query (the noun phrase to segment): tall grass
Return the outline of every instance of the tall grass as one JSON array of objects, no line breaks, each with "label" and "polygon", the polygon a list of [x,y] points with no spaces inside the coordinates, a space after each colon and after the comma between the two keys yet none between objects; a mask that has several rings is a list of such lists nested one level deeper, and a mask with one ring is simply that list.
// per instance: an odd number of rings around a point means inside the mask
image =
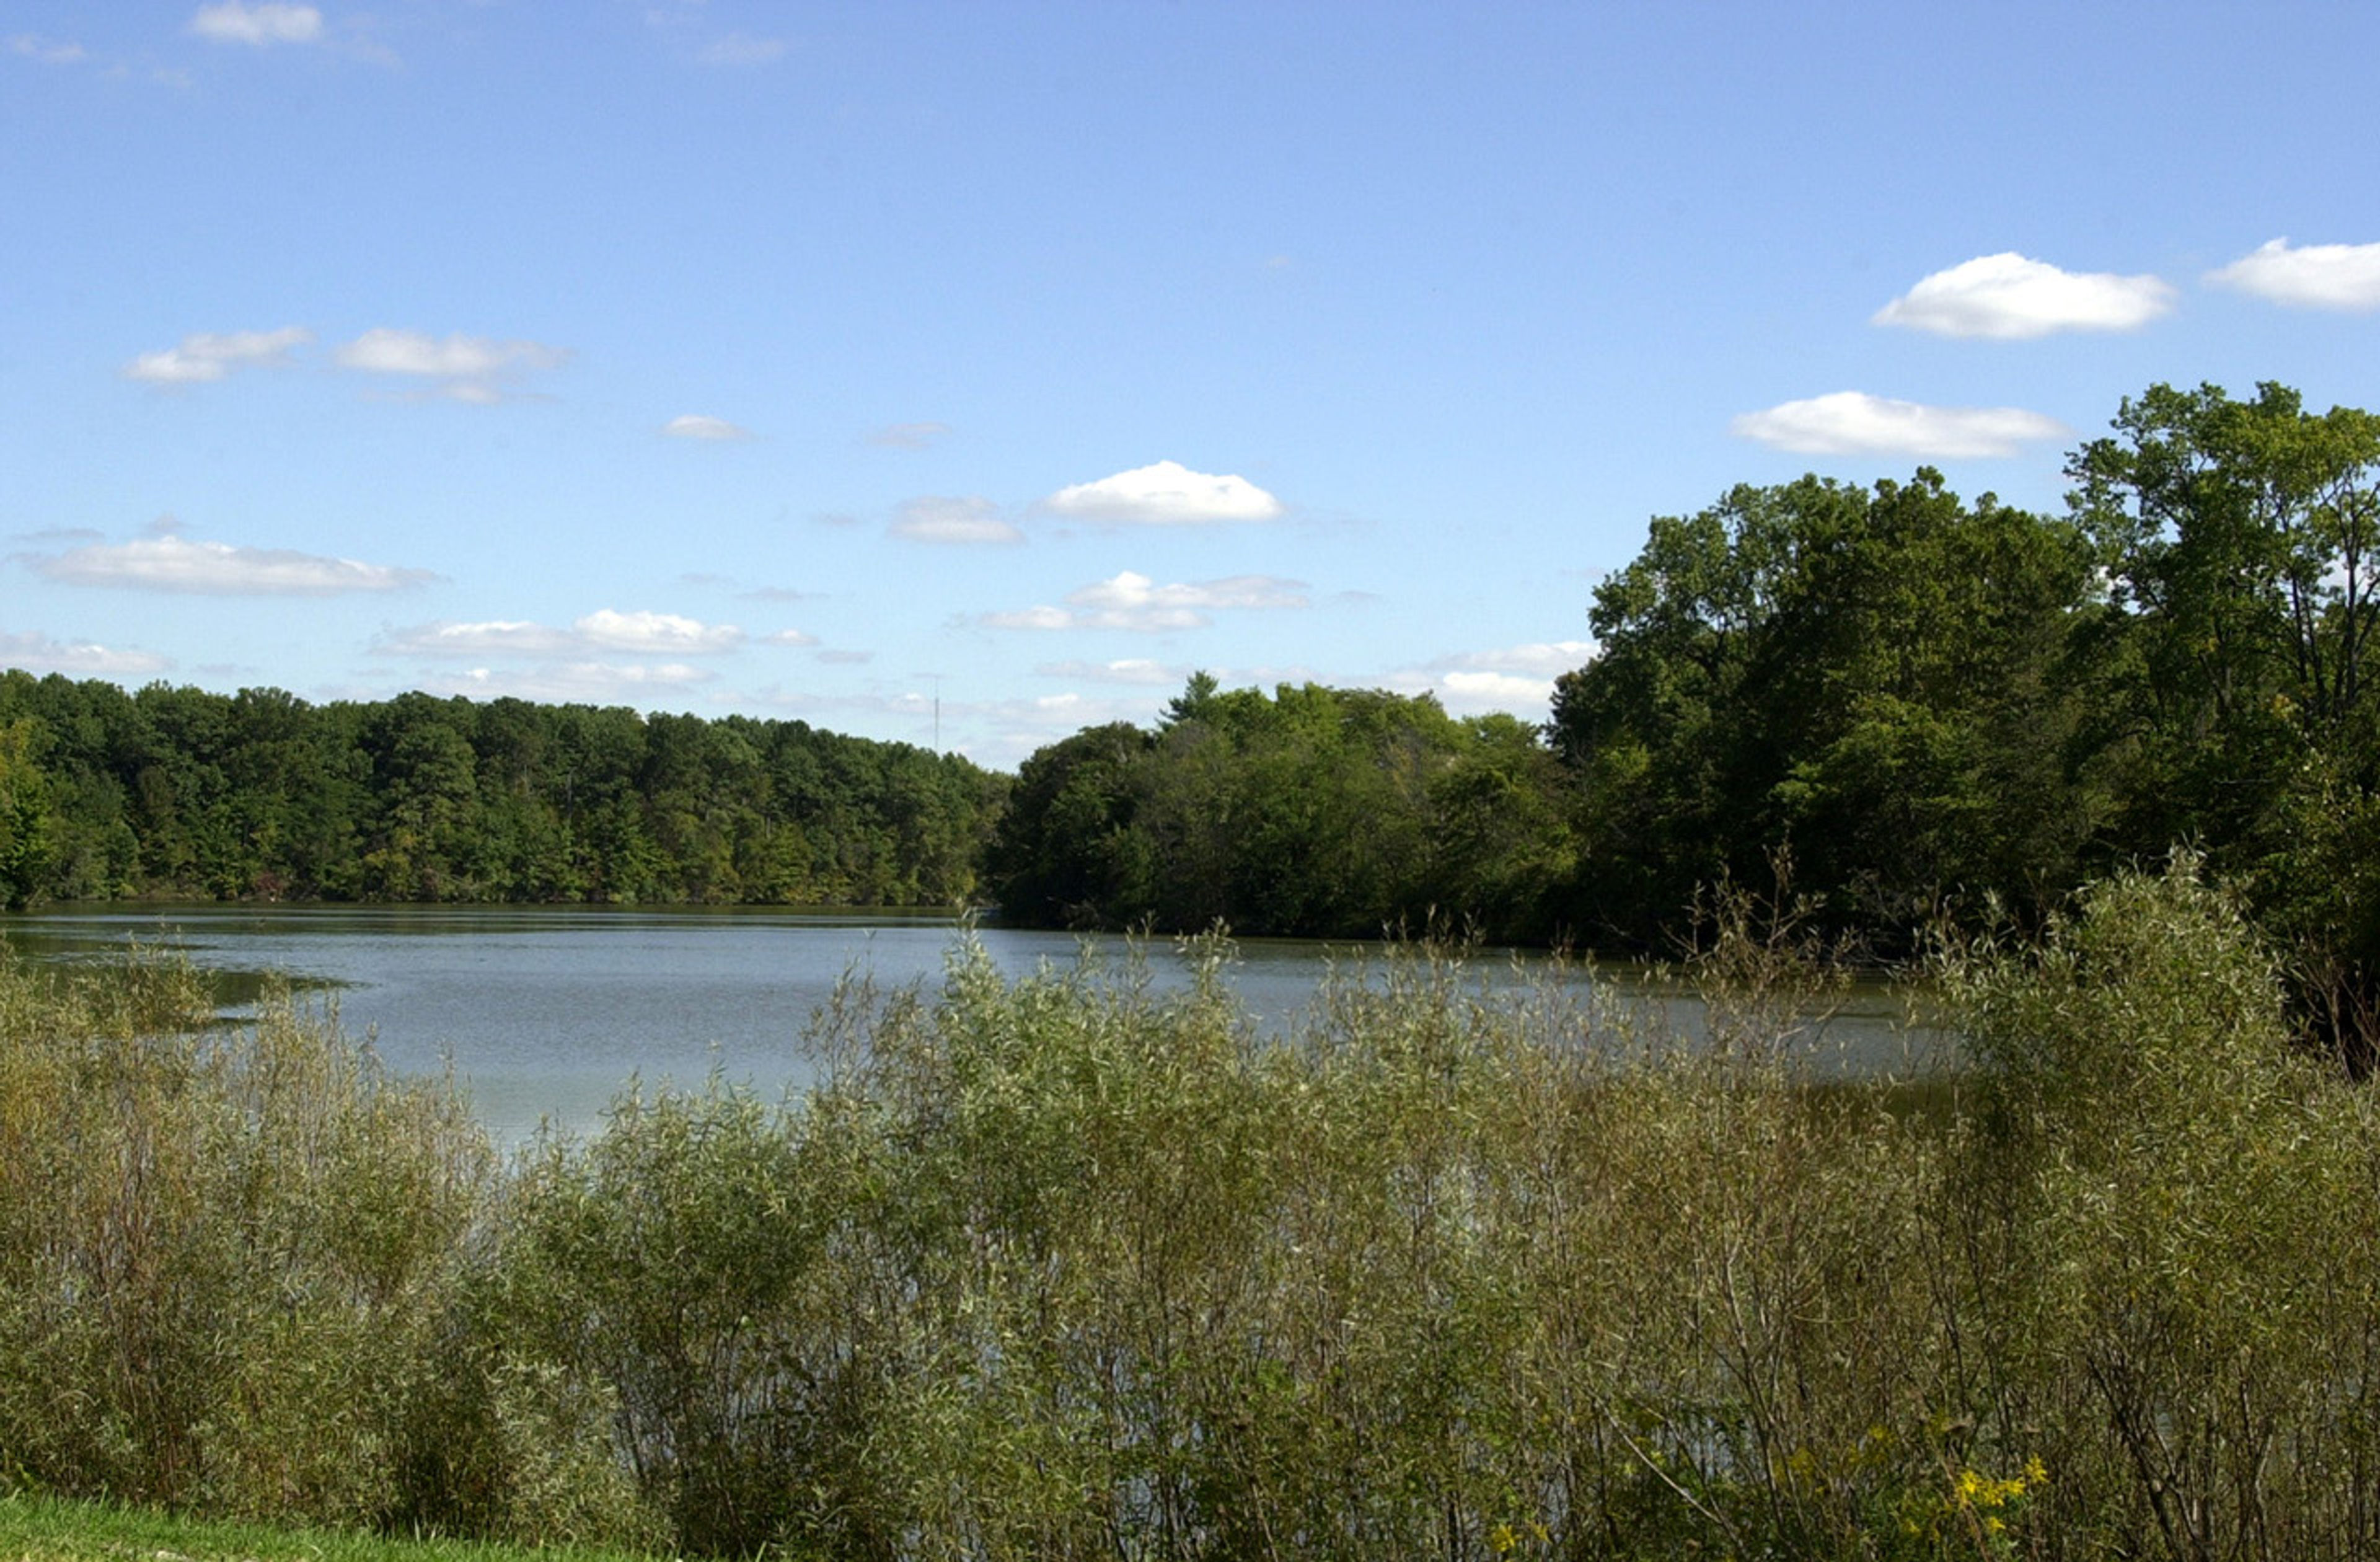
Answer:
[{"label": "tall grass", "polygon": [[1719,1044],[1681,1044],[1583,988],[1490,993],[1452,952],[1423,946],[1345,975],[1286,1040],[1244,1022],[1209,943],[1204,981],[1162,993],[1132,960],[1008,980],[963,944],[939,992],[845,990],[814,1028],[822,1083],[801,1099],[766,1102],[729,1084],[618,1101],[602,1133],[540,1141],[500,1176],[444,1087],[388,1080],[323,1022],[282,1007],[228,1039],[191,1031],[170,969],[134,967],[119,1000],[6,968],[0,1453],[25,1483],[211,1508],[708,1553],[877,1557],[1266,1556],[2349,1557],[2380,1553],[2380,1134],[2367,1093],[2291,1051],[2270,965],[2233,912],[2182,870],[2105,885],[2030,946],[1966,950],[1937,972],[1973,1059],[1917,1113],[1890,1086],[1827,1082],[1789,1031],[1805,952],[1726,914],[1701,969],[1727,987]]}]

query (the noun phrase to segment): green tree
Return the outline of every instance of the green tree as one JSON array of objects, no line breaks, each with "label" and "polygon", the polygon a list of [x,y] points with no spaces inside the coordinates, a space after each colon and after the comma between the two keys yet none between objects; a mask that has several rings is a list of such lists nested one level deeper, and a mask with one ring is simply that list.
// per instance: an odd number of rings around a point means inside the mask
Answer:
[{"label": "green tree", "polygon": [[1590,620],[1601,650],[1596,661],[1558,681],[1552,728],[1556,748],[1580,779],[1585,860],[1576,913],[1584,925],[1649,939],[1682,913],[1698,887],[1727,877],[1762,883],[1779,852],[1791,854],[1802,886],[1824,894],[1840,923],[1888,933],[1907,927],[1945,894],[2034,901],[2071,882],[2099,807],[2084,780],[2079,634],[2098,610],[2091,555],[2076,527],[1981,500],[1966,505],[1929,469],[1864,489],[1815,476],[1772,488],[1740,487],[1694,518],[1657,518],[1639,558],[1598,587]]},{"label": "green tree", "polygon": [[50,789],[47,778],[35,760],[41,732],[30,717],[0,724],[0,907],[20,910],[43,889],[50,862]]},{"label": "green tree", "polygon": [[2129,763],[2117,842],[2143,855],[2184,837],[2201,843],[2214,869],[2246,886],[2260,918],[2293,952],[2306,1011],[2352,1056],[2369,1063],[2380,1039],[2380,726],[2371,680],[2375,545],[2380,545],[2380,416],[2345,407],[2313,414],[2296,391],[2267,382],[2246,402],[2210,384],[2187,392],[2161,384],[2121,406],[2111,435],[2086,444],[2070,461],[2075,515],[2096,544],[2120,612],[2107,631],[2116,682],[2111,730]]}]

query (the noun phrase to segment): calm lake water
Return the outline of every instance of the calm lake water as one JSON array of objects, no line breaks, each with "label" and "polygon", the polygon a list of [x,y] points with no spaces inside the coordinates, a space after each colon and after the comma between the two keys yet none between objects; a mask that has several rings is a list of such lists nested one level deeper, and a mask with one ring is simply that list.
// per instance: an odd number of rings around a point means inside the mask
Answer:
[{"label": "calm lake water", "polygon": [[[847,974],[868,974],[881,987],[937,983],[964,928],[949,918],[778,909],[205,906],[72,908],[0,918],[0,938],[33,958],[97,958],[132,942],[172,945],[218,978],[228,1013],[237,1015],[269,971],[334,1002],[349,1033],[370,1034],[383,1060],[401,1072],[437,1072],[451,1059],[482,1120],[505,1142],[523,1141],[542,1118],[578,1131],[600,1126],[603,1107],[627,1081],[698,1083],[712,1069],[771,1093],[808,1082],[808,1064],[798,1042],[813,1013]],[[1230,981],[1253,1024],[1278,1033],[1296,1025],[1328,970],[1376,951],[1347,944],[1264,940],[1240,942]],[[1858,1073],[1899,1067],[1911,1054],[1900,1003],[1881,987],[1861,987],[1826,1026],[1839,1066]],[[1014,975],[1126,955],[1123,940],[986,926],[976,934],[997,966]],[[1692,1034],[1699,1019],[1693,1000],[1607,969],[1597,979],[1643,997],[1660,1021]],[[1471,967],[1479,980],[1502,986],[1545,973],[1547,960],[1499,951],[1479,954]],[[1148,950],[1158,985],[1186,985],[1188,968],[1167,941]]]}]

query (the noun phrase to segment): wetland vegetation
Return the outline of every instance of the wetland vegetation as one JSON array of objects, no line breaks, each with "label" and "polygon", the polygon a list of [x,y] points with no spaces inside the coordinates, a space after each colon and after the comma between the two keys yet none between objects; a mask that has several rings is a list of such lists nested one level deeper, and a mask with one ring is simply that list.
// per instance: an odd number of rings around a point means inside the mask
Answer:
[{"label": "wetland vegetation", "polygon": [[20,1489],[228,1518],[679,1553],[861,1556],[2361,1556],[2380,1543],[2380,1223],[2373,1220],[2380,1138],[2368,1091],[2294,1044],[2277,970],[2234,903],[2184,866],[2095,888],[2023,946],[1971,946],[1937,963],[1975,1059],[1917,1104],[1893,1081],[1815,1080],[1790,1031],[1808,983],[1832,980],[1799,934],[1733,906],[1698,962],[1724,1044],[1675,1047],[1641,1016],[1474,983],[1455,951],[1409,946],[1380,981],[1342,984],[1293,1035],[1258,1034],[1218,980],[1162,993],[1120,966],[1008,979],[962,943],[939,989],[846,990],[817,1019],[818,1088],[782,1101],[727,1086],[620,1099],[599,1134],[542,1140],[504,1162],[440,1080],[393,1078],[319,1017],[279,1004],[232,1033],[202,1027],[199,989],[172,960],[0,970],[0,1447]]}]

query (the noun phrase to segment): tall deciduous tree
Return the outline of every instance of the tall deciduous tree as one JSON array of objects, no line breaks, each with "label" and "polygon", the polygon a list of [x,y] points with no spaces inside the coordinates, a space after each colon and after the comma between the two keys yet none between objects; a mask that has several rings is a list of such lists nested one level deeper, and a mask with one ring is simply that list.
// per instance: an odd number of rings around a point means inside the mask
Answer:
[{"label": "tall deciduous tree", "polygon": [[1860,488],[1812,476],[1779,487],[1740,487],[1695,517],[1656,519],[1643,554],[1597,590],[1591,619],[1601,654],[1558,683],[1553,725],[1556,748],[1582,779],[1587,836],[1579,916],[1641,938],[1676,919],[1698,887],[1723,876],[1760,878],[1779,852],[1791,854],[1804,887],[1825,892],[1841,920],[1885,932],[1908,923],[1941,895],[2030,897],[2070,877],[2095,810],[2075,779],[2074,632],[2095,610],[2091,558],[2075,527],[1982,500],[1966,505],[1929,469],[1907,482]]},{"label": "tall deciduous tree", "polygon": [[2304,995],[2347,1051],[2369,1062],[2380,1034],[2380,700],[2374,689],[2374,553],[2380,551],[2380,417],[2353,408],[2308,412],[2299,392],[2267,382],[2244,402],[2210,384],[2184,391],[2162,384],[2122,404],[2111,435],[2084,445],[2070,463],[2073,511],[2097,545],[2122,615],[2112,627],[2125,738],[2135,755],[2122,836],[2137,850],[2158,850],[2178,837],[2202,842],[2216,868],[2247,885],[2265,924],[2297,952]]}]

